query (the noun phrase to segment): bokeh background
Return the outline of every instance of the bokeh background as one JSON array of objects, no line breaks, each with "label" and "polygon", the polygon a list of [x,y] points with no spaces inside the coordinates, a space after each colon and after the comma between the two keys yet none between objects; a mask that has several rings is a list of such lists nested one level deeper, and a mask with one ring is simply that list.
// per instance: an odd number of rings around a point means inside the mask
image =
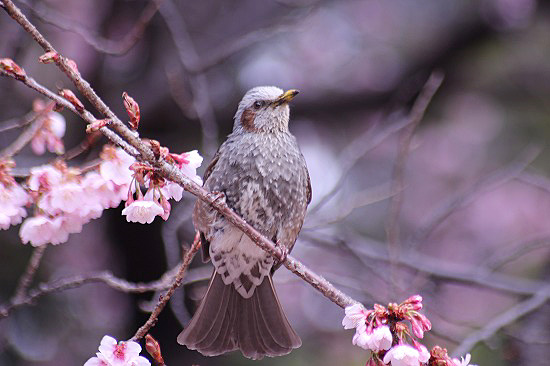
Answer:
[{"label": "bokeh background", "polygon": [[[481,0],[217,1],[28,0],[15,2],[63,55],[75,60],[81,73],[118,116],[125,117],[121,96],[125,90],[141,104],[141,136],[156,139],[175,152],[198,149],[205,159],[201,172],[232,127],[232,117],[243,94],[251,87],[268,84],[302,91],[292,104],[291,130],[297,137],[310,169],[314,198],[293,255],[364,304],[399,302],[412,294],[421,293],[434,330],[424,338],[426,345],[442,344],[452,352],[472,352],[474,363],[482,365],[545,365],[550,357],[550,307],[548,303],[550,224],[549,136],[550,130],[550,3],[536,0]],[[102,284],[90,284],[39,298],[34,305],[20,307],[0,322],[0,365],[80,365],[93,356],[104,334],[127,340],[146,319],[157,294],[128,295]],[[120,208],[109,210],[64,244],[48,248],[33,285],[102,270],[133,282],[153,282],[179,262],[181,244],[188,245],[194,234],[189,214],[195,198],[186,194],[167,221],[144,225],[126,223]],[[362,365],[369,353],[351,344],[352,332],[341,329],[342,310],[283,268],[275,276],[279,295],[288,315],[303,340],[303,346],[285,357],[260,361],[266,365]],[[176,344],[176,337],[201,296],[205,283],[200,281],[178,292],[151,332],[159,341],[168,365],[252,365],[239,354],[207,359]],[[73,86],[54,66],[36,62],[43,51],[3,10],[0,14],[0,57],[14,58],[34,79],[54,90]],[[0,304],[9,302],[33,249],[20,243],[17,227],[0,232]],[[0,125],[28,114],[38,94],[11,78],[0,78]],[[433,71],[446,75],[418,128],[410,130],[410,108]],[[64,110],[67,121],[66,149],[77,146],[86,139],[84,121]],[[35,156],[28,147],[15,157],[19,172],[54,159],[53,155]],[[100,137],[92,147],[68,163],[77,167],[96,158],[106,140]],[[22,130],[0,132],[0,148],[7,146]],[[199,279],[209,277],[198,257],[193,266]],[[472,347],[472,341],[485,332],[492,336]]]}]

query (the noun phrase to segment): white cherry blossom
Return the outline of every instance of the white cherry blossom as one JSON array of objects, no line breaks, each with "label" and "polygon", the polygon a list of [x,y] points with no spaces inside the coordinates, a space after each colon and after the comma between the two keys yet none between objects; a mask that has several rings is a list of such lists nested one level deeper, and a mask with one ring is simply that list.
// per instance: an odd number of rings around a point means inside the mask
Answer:
[{"label": "white cherry blossom", "polygon": [[90,358],[83,366],[150,366],[150,362],[144,357],[139,355],[141,351],[141,346],[136,342],[130,341],[122,342],[118,342],[112,337],[108,336],[104,336],[101,341],[98,352],[95,357]]},{"label": "white cherry blossom", "polygon": [[419,366],[420,360],[420,354],[418,350],[411,346],[403,344],[400,344],[390,349],[385,355],[383,359],[383,363],[387,364],[391,363],[391,366]]},{"label": "white cherry blossom", "polygon": [[154,218],[158,215],[164,215],[164,210],[158,203],[151,200],[136,200],[129,205],[122,211],[122,215],[125,215],[128,222],[138,222],[142,224],[149,224],[153,222]]}]

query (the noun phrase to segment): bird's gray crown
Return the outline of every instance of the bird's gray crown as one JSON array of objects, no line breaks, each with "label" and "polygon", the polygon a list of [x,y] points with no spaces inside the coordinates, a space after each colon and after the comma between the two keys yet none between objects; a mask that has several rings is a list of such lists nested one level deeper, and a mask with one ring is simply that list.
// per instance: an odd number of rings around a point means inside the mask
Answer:
[{"label": "bird's gray crown", "polygon": [[251,89],[246,93],[239,104],[237,111],[234,117],[234,126],[233,133],[248,132],[268,132],[288,131],[289,109],[287,102],[279,104],[272,103],[284,94],[283,90],[274,86],[260,86]]}]

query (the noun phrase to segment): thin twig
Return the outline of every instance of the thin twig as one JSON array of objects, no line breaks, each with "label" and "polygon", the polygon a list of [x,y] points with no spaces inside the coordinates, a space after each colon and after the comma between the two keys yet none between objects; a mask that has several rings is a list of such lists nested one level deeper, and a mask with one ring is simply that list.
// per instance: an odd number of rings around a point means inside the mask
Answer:
[{"label": "thin twig", "polygon": [[[365,239],[359,235],[347,232],[344,238],[338,239],[358,256],[388,263],[393,261],[402,268],[408,268],[436,279],[476,286],[493,290],[506,294],[518,296],[530,296],[536,294],[539,289],[547,285],[545,281],[538,281],[520,278],[513,276],[492,271],[484,267],[475,267],[451,262],[420,253],[415,250],[404,249],[397,260],[390,257],[384,248],[384,244]],[[322,238],[309,232],[302,236],[316,245],[333,246],[336,239],[328,237],[324,233]]]},{"label": "thin twig", "polygon": [[18,285],[15,291],[14,301],[17,302],[21,301],[24,297],[27,290],[39,266],[41,260],[47,247],[47,244],[34,248],[34,249],[26,269],[24,273],[21,277],[19,281]]},{"label": "thin twig", "polygon": [[[202,130],[202,146],[208,157],[213,156],[217,148],[218,142],[218,129],[213,107],[210,99],[208,83],[206,76],[203,72],[198,72],[189,75],[189,83],[192,93],[192,103]],[[184,69],[189,73],[193,65],[200,64],[200,58],[185,24],[183,18],[175,4],[170,0],[162,0],[159,10],[168,28],[174,42],[181,63]]]},{"label": "thin twig", "polygon": [[535,250],[543,248],[550,248],[550,236],[539,236],[528,238],[520,242],[507,245],[502,245],[500,249],[497,251],[485,261],[485,265],[489,270],[496,271],[506,264],[512,261],[520,258],[524,255],[530,253]]},{"label": "thin twig", "polygon": [[430,234],[454,212],[458,209],[465,206],[481,193],[489,191],[519,176],[534,160],[539,155],[541,150],[539,147],[529,146],[520,154],[517,159],[510,164],[497,170],[489,175],[480,179],[468,188],[452,197],[438,208],[432,212],[432,216],[427,222],[419,227],[407,240],[407,247],[414,247],[428,238]]},{"label": "thin twig", "polygon": [[463,355],[469,352],[477,343],[486,341],[496,334],[500,329],[517,321],[524,316],[544,305],[550,299],[550,286],[546,286],[539,289],[539,291],[528,299],[515,305],[506,311],[494,317],[480,329],[467,336],[458,346],[453,352],[454,356]]},{"label": "thin twig", "polygon": [[[27,75],[24,80],[18,79],[2,70],[0,70],[0,75],[10,77],[18,81],[22,82],[29,87],[50,99],[57,104],[66,108],[80,117],[89,124],[96,122],[97,120],[89,111],[85,110],[81,113],[67,100],[59,95],[56,94],[40,84],[33,78]],[[102,127],[100,130],[104,135],[117,145],[124,149],[128,153],[135,157],[139,154],[138,153],[135,148],[131,146],[123,139],[107,127]]]},{"label": "thin twig", "polygon": [[53,109],[55,103],[50,102],[43,110],[36,114],[34,119],[28,127],[8,146],[4,150],[0,151],[0,160],[12,157],[25,147],[35,136],[46,123],[47,119],[43,117]]},{"label": "thin twig", "polygon": [[201,245],[200,234],[197,232],[193,243],[190,249],[185,253],[179,270],[170,287],[165,294],[161,296],[155,308],[144,325],[139,328],[130,340],[135,341],[139,340],[145,336],[156,323],[160,314],[170,299],[175,290],[181,285],[186,272],[191,262]]},{"label": "thin twig", "polygon": [[338,160],[342,162],[340,174],[336,182],[328,192],[318,200],[316,204],[308,209],[308,214],[312,215],[316,213],[328,202],[335,196],[344,185],[344,181],[353,167],[359,162],[359,160],[382,143],[386,138],[408,126],[410,123],[409,119],[393,124],[386,128],[381,132],[376,134],[374,137],[370,137],[371,131],[369,129],[353,140],[344,150],[340,155]]},{"label": "thin twig", "polygon": [[[401,212],[403,197],[405,166],[410,146],[415,130],[423,118],[429,104],[442,83],[444,77],[441,72],[432,72],[414,103],[408,118],[410,123],[402,133],[399,144],[399,148],[393,169],[392,178],[392,186],[391,191],[395,193],[390,200],[388,216],[386,224],[386,233],[389,253],[392,258],[397,258],[399,256],[400,240],[400,234],[399,219]],[[392,283],[395,283],[394,270],[395,266],[391,266],[391,273]]]},{"label": "thin twig", "polygon": [[143,10],[138,19],[129,32],[120,40],[116,41],[102,37],[87,29],[80,24],[64,17],[62,14],[47,7],[42,3],[30,4],[26,1],[20,1],[31,10],[34,15],[45,23],[70,32],[78,34],[89,45],[99,52],[110,55],[125,55],[141,39],[146,28],[158,10],[158,5],[156,1],[150,1]]},{"label": "thin twig", "polygon": [[[160,175],[182,186],[184,189],[210,205],[224,216],[260,247],[284,264],[287,268],[307,282],[336,304],[342,307],[357,303],[354,299],[337,289],[325,279],[308,268],[297,260],[290,256],[285,256],[281,248],[277,246],[270,240],[266,238],[228,207],[224,201],[220,200],[218,195],[213,195],[195,183],[181,171],[178,167],[163,160],[157,160],[149,146],[143,142],[118,118],[80,75],[72,69],[65,58],[61,56],[10,0],[4,0],[5,9],[11,17],[15,20],[47,51],[57,52],[59,56],[58,66],[69,78],[83,95],[91,102],[94,107],[112,121],[111,126],[114,132],[104,127],[99,130],[107,137],[117,144],[123,141],[139,152],[138,159],[150,163]],[[71,110],[79,115],[76,111],[72,108]]]},{"label": "thin twig", "polygon": [[0,133],[14,129],[23,127],[29,124],[35,120],[36,118],[37,113],[35,112],[32,112],[28,113],[20,119],[14,118],[4,121],[0,124]]},{"label": "thin twig", "polygon": [[[98,283],[103,283],[113,289],[126,293],[144,293],[165,290],[171,286],[174,277],[180,267],[179,263],[178,265],[163,275],[161,279],[148,283],[134,283],[115,277],[111,272],[105,271],[94,273],[77,275],[55,280],[51,282],[38,284],[37,288],[31,290],[19,299],[14,298],[8,303],[0,307],[0,319],[9,315],[9,313],[19,307],[32,304],[38,299],[46,295],[53,293],[81,287],[87,284]],[[211,269],[206,267],[199,267],[189,271],[183,283],[187,284],[207,279],[211,273]]]}]

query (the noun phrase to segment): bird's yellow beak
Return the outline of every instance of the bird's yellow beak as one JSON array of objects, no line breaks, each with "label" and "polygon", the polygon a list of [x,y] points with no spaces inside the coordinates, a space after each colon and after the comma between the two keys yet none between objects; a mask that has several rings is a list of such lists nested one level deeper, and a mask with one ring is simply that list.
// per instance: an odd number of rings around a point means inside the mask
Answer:
[{"label": "bird's yellow beak", "polygon": [[285,103],[287,103],[295,97],[299,92],[299,91],[295,89],[291,89],[287,91],[286,91],[280,96],[275,100],[273,101],[273,105],[275,106],[279,106]]}]

